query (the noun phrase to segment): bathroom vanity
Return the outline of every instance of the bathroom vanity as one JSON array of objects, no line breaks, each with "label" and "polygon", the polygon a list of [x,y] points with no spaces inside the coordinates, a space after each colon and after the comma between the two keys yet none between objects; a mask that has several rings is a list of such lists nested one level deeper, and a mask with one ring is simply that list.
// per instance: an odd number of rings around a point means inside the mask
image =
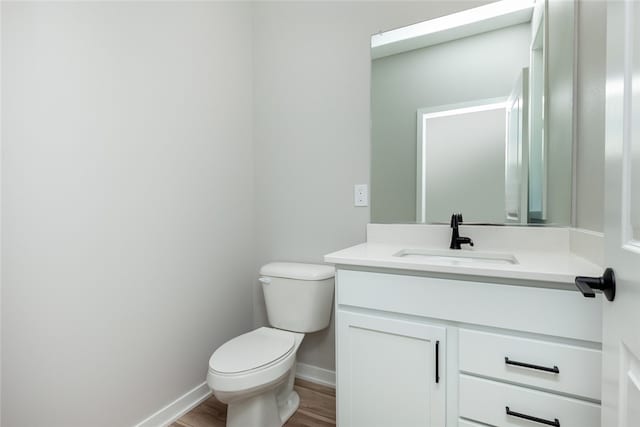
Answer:
[{"label": "bathroom vanity", "polygon": [[[604,274],[602,234],[556,226],[576,224],[574,158],[574,45],[576,8],[573,1],[520,2],[519,9],[498,11],[500,2],[371,36],[371,222],[367,229],[367,243],[326,255],[325,261],[336,265],[337,420],[340,427],[515,426],[597,427],[601,423],[601,396],[613,398],[615,391],[602,391],[603,296],[583,284]],[[585,297],[575,286],[576,275],[588,277],[581,284]],[[469,221],[485,226],[466,226]]]},{"label": "bathroom vanity", "polygon": [[[477,243],[473,250],[448,251],[449,228],[441,225],[372,225],[368,226],[367,243],[327,255],[325,261],[336,264],[337,421],[340,426],[359,427],[392,426],[503,426],[544,425],[568,427],[596,427],[600,425],[601,344],[602,340],[601,294],[586,299],[574,286],[575,275],[597,276],[603,273],[598,261],[598,236],[564,228],[504,227],[465,227],[465,232]],[[585,252],[578,254],[571,251],[573,244]]]}]

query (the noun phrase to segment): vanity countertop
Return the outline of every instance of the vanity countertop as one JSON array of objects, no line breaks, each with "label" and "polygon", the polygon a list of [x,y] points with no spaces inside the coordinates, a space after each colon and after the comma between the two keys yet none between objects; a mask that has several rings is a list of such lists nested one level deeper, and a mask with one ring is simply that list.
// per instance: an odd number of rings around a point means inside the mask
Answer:
[{"label": "vanity countertop", "polygon": [[[539,230],[548,237],[527,238],[524,244],[517,243],[522,241],[517,234],[528,233],[532,231],[515,228],[512,234],[508,227],[487,227],[479,233],[471,231],[469,235],[477,235],[475,248],[456,250],[449,250],[446,240],[447,228],[438,226],[431,228],[435,233],[423,228],[418,230],[425,238],[416,238],[415,228],[428,226],[394,226],[370,225],[368,229],[368,242],[354,246],[325,255],[325,262],[338,265],[388,269],[468,276],[573,284],[576,276],[600,276],[604,270],[601,266],[578,255],[570,250],[569,233],[562,230],[556,233],[549,229]],[[499,263],[455,263],[429,258],[396,256],[403,250],[433,250],[458,256],[474,253],[512,254],[517,260],[517,264]],[[413,239],[384,238],[391,235],[389,227],[411,227]],[[477,244],[484,239],[492,239],[492,245]],[[500,236],[508,232],[510,236]]]},{"label": "vanity countertop", "polygon": [[[603,271],[601,267],[586,260],[570,252],[538,251],[515,250],[507,253],[514,255],[518,262],[517,264],[485,264],[479,263],[471,265],[460,264],[456,265],[435,261],[393,256],[404,249],[424,249],[415,246],[407,248],[408,246],[379,243],[365,243],[326,255],[324,261],[333,264],[419,271],[436,273],[477,276],[510,279],[530,280],[561,283],[574,283],[575,276],[579,275],[590,276],[600,276]],[[463,249],[455,252],[473,252],[473,250]],[[428,249],[442,249],[440,248],[424,248]]]}]

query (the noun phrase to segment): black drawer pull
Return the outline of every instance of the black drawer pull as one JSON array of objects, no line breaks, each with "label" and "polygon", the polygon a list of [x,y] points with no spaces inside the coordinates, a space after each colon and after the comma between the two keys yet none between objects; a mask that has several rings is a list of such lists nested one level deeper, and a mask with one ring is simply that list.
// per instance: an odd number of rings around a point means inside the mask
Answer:
[{"label": "black drawer pull", "polygon": [[507,406],[505,407],[507,415],[515,417],[542,424],[551,426],[560,427],[560,423],[557,418],[552,421],[520,413],[509,410],[511,409]]},{"label": "black drawer pull", "polygon": [[552,368],[520,362],[509,360],[509,358],[505,356],[505,364],[517,366],[531,369],[543,371],[552,373],[559,374],[559,369],[556,365]]}]

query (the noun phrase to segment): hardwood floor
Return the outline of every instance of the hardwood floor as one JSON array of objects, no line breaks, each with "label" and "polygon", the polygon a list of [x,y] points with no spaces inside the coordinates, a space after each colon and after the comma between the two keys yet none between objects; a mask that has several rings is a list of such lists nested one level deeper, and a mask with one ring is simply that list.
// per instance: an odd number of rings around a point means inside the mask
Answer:
[{"label": "hardwood floor", "polygon": [[[304,380],[296,379],[295,388],[299,395],[301,400],[299,408],[284,426],[286,427],[326,427],[335,426],[335,389],[315,384]],[[215,397],[211,397],[173,423],[170,427],[225,427],[226,419],[226,405],[218,401]]]}]

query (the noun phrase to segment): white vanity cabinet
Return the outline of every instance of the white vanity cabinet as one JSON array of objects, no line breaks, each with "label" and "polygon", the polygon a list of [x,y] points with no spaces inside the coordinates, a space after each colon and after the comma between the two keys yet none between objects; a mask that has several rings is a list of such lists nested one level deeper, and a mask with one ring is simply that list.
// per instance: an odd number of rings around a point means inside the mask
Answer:
[{"label": "white vanity cabinet", "polygon": [[492,283],[487,280],[465,280],[461,277],[443,278],[389,272],[374,272],[343,269],[339,265],[336,282],[337,417],[338,427],[378,427],[525,426],[600,427],[601,299],[585,299],[578,291],[556,288],[552,284]]}]

